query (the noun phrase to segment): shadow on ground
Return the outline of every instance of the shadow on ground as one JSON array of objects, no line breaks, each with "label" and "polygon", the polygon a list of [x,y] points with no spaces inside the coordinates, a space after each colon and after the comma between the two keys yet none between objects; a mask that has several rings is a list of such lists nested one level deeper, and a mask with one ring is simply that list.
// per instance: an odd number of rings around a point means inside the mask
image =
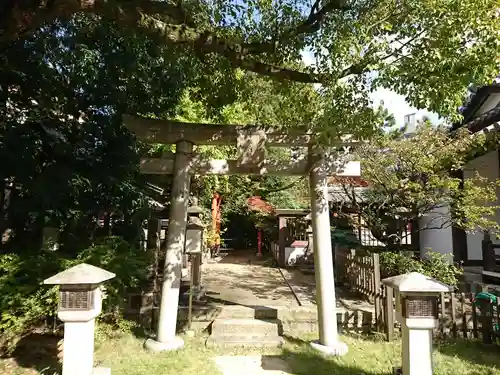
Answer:
[{"label": "shadow on ground", "polygon": [[61,337],[49,335],[36,334],[32,334],[21,339],[17,345],[12,357],[19,366],[27,369],[31,368],[38,372],[50,375],[56,373],[60,373],[62,368],[61,364],[58,359],[59,351],[59,344]]},{"label": "shadow on ground", "polygon": [[361,375],[391,375],[390,372],[380,373],[382,372],[369,372],[359,367],[344,364],[335,360],[320,356],[317,354],[306,352],[293,352],[284,348],[282,356],[262,356],[262,361],[261,366],[263,370],[273,371],[282,371],[283,367],[273,365],[277,363],[276,358],[279,358],[285,361],[287,365],[287,372],[294,375],[308,375],[312,374],[317,375]]},{"label": "shadow on ground", "polygon": [[472,341],[461,340],[457,341],[447,341],[435,342],[434,347],[442,354],[451,357],[456,357],[475,365],[481,365],[490,367],[500,369],[500,347],[495,345],[486,345],[479,341]]},{"label": "shadow on ground", "polygon": [[210,297],[211,293],[215,292],[218,298],[234,303],[243,302],[244,304],[265,305],[268,303],[279,304],[286,306],[292,303],[296,304],[294,295],[277,269],[267,266],[268,260],[256,257],[252,250],[239,251],[235,250],[228,253],[218,264],[207,264],[202,276],[203,282],[207,287],[207,296]]},{"label": "shadow on ground", "polygon": [[[287,363],[288,367],[288,372],[294,375],[310,375],[308,374],[321,375],[392,375],[392,371],[382,372],[365,371],[367,370],[357,366],[344,363],[342,358],[328,357],[323,356],[310,347],[310,343],[294,336],[283,335],[287,343],[295,346],[294,350],[285,347],[282,353],[279,357]],[[262,356],[262,368],[266,370],[279,370],[271,368],[274,361],[269,359],[276,356]]]},{"label": "shadow on ground", "polygon": [[260,265],[264,267],[271,267],[273,263],[271,254],[265,253],[260,257],[256,256],[257,250],[255,249],[236,249],[234,250],[229,250],[221,251],[220,255],[222,259],[217,263],[222,264],[235,264],[244,265],[249,264],[256,265]]}]

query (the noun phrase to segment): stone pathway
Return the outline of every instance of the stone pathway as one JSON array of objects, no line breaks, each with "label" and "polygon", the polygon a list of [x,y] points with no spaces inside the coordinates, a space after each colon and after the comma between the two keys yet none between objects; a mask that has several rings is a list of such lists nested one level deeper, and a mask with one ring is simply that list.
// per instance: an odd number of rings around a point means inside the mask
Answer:
[{"label": "stone pathway", "polygon": [[299,306],[292,292],[284,280],[278,269],[263,265],[261,260],[254,256],[248,250],[244,251],[233,250],[228,253],[219,263],[208,263],[203,266],[202,277],[202,283],[206,290],[206,296],[223,304],[261,305],[262,306]]},{"label": "stone pathway", "polygon": [[214,360],[218,368],[219,368],[223,375],[292,375],[285,361],[278,357],[272,356],[265,356],[258,355],[254,356],[223,356],[215,357]]},{"label": "stone pathway", "polygon": [[[283,324],[285,330],[302,330],[308,332],[317,330],[317,313],[316,308],[314,275],[302,273],[299,269],[279,269],[270,267],[251,251],[230,250],[218,262],[203,264],[202,282],[205,292],[205,298],[198,304],[208,304],[211,309],[217,307],[217,313],[205,318],[207,322],[212,321],[226,308],[244,308],[251,309],[253,313],[257,314],[257,308],[271,308]],[[343,288],[336,288],[337,300],[337,316],[343,327],[360,327],[374,318],[373,305],[359,299]],[[226,314],[230,318],[242,318],[240,310]]]}]

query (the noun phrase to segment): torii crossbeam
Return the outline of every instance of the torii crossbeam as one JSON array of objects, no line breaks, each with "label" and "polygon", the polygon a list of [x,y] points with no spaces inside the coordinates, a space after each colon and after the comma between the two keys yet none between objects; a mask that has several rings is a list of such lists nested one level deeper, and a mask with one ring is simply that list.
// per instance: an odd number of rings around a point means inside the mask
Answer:
[{"label": "torii crossbeam", "polygon": [[[327,180],[330,175],[360,176],[360,162],[344,162],[328,161],[324,149],[317,144],[314,134],[299,130],[283,130],[254,126],[199,124],[185,123],[167,120],[158,120],[129,116],[123,116],[124,125],[141,139],[153,143],[176,144],[176,152],[170,158],[142,158],[141,163],[141,172],[148,174],[172,174],[172,193],[169,224],[167,234],[166,254],[161,297],[161,301],[156,340],[147,340],[146,347],[151,350],[158,351],[180,349],[183,345],[182,339],[176,336],[176,329],[182,259],[191,178],[193,174],[244,174],[309,175],[314,254],[319,333],[319,343],[313,343],[314,347],[326,353],[334,355],[344,355],[347,351],[347,346],[338,339],[336,303],[327,189]],[[193,145],[236,145],[239,157],[235,160],[202,160],[193,154]],[[295,162],[285,162],[269,161],[265,159],[266,146],[297,147],[308,147],[307,157]],[[348,140],[331,146],[341,147],[354,144]]]}]

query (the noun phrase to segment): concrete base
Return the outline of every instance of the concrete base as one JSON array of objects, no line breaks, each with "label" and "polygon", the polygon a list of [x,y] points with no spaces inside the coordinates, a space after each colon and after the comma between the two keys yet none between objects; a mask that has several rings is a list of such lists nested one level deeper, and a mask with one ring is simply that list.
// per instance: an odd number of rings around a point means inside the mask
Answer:
[{"label": "concrete base", "polygon": [[332,346],[326,346],[321,344],[317,341],[315,341],[310,343],[311,347],[326,356],[343,356],[347,354],[348,350],[348,346],[344,343],[340,341],[339,341]]},{"label": "concrete base", "polygon": [[172,351],[181,350],[184,346],[184,340],[176,335],[173,339],[167,342],[159,342],[152,339],[147,340],[144,345],[145,349],[152,352]]},{"label": "concrete base", "polygon": [[90,375],[111,375],[111,370],[110,368],[98,367],[99,368],[94,368],[92,374]]}]

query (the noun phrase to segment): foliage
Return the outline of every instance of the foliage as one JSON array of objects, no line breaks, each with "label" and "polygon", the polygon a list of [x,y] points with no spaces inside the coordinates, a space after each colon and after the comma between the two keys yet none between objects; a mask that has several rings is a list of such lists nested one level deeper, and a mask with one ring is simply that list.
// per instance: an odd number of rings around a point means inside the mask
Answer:
[{"label": "foliage", "polygon": [[53,316],[56,310],[57,298],[56,287],[43,286],[43,280],[57,273],[62,267],[62,261],[55,252],[49,252],[44,250],[37,253],[20,255],[11,253],[0,255],[0,309],[1,313],[0,328],[0,353],[11,351],[19,338],[28,333],[38,325],[43,318]]},{"label": "foliage", "polygon": [[422,125],[408,138],[395,138],[391,136],[377,136],[370,143],[359,148],[356,152],[363,166],[363,178],[369,186],[360,192],[352,181],[346,180],[339,192],[339,200],[359,210],[362,217],[362,224],[368,228],[378,240],[387,244],[396,244],[402,242],[404,233],[398,227],[398,221],[407,221],[419,224],[417,231],[446,228],[453,225],[468,231],[487,229],[495,232],[499,226],[492,218],[496,211],[496,191],[499,181],[487,179],[479,174],[473,175],[463,183],[460,174],[466,167],[471,151],[477,148],[481,148],[485,141],[483,134],[471,136],[466,130],[460,130],[454,135],[449,133],[447,129]]},{"label": "foliage", "polygon": [[107,341],[111,340],[115,340],[125,334],[133,334],[134,330],[138,328],[138,324],[134,321],[128,320],[118,315],[115,320],[111,322],[107,321],[104,321],[101,319],[96,322],[95,333],[95,343],[97,347],[103,344]]},{"label": "foliage", "polygon": [[454,287],[458,286],[459,278],[463,271],[461,269],[450,263],[449,256],[433,252],[426,252],[425,257],[421,260],[412,257],[400,252],[382,252],[380,255],[380,264],[383,277],[395,276],[411,272],[418,272]]},{"label": "foliage", "polygon": [[[310,103],[321,100],[310,89],[301,85],[290,83],[277,83],[253,75],[240,73],[238,77],[238,90],[240,97],[234,102],[221,108],[218,114],[211,114],[196,97],[195,90],[188,90],[184,92],[176,110],[176,119],[184,121],[195,122],[235,124],[261,123],[285,127],[289,127],[300,122],[300,116],[290,116],[290,109],[283,106],[284,101],[289,100],[296,103],[306,100]],[[208,175],[199,177],[194,177],[192,187],[193,194],[200,198],[200,205],[210,208],[213,192],[217,192],[222,195],[222,224],[226,224],[230,216],[234,221],[235,215],[250,215],[249,220],[254,222],[257,227],[263,222],[267,221],[267,214],[252,212],[247,209],[247,198],[257,195],[276,208],[300,208],[308,205],[307,198],[308,192],[307,179],[281,176],[240,176],[236,175],[228,176]],[[195,150],[201,159],[231,159],[236,157],[236,149],[232,146],[200,146]],[[291,148],[273,148],[266,151],[269,159],[280,161],[291,160]],[[241,230],[237,230],[227,234],[232,237],[240,237],[244,235]],[[213,242],[216,235],[207,230],[207,242]],[[313,116],[313,112],[304,112],[302,116]]]},{"label": "foliage", "polygon": [[103,268],[110,272],[115,273],[116,276],[105,284],[106,292],[106,298],[103,303],[103,313],[101,317],[106,320],[110,319],[113,320],[113,314],[118,313],[125,305],[127,298],[127,293],[144,286],[151,274],[152,254],[134,247],[127,242],[117,237],[109,237],[104,239],[100,242],[82,251],[72,263],[88,263]]},{"label": "foliage", "polygon": [[103,303],[103,313],[99,318],[105,321],[120,326],[122,308],[128,291],[143,284],[149,275],[148,270],[151,264],[151,260],[147,252],[135,248],[117,237],[105,238],[102,242],[80,252],[75,259],[62,257],[58,252],[45,249],[31,252],[26,251],[20,254],[10,253],[0,255],[0,308],[1,312],[0,329],[1,336],[0,347],[4,350],[11,350],[18,339],[44,324],[44,319],[54,317],[58,302],[57,287],[43,286],[43,280],[67,268],[83,262],[98,266],[116,274],[115,278],[106,283],[106,298]]},{"label": "foliage", "polygon": [[354,248],[360,245],[359,237],[357,237],[352,229],[338,228],[334,228],[331,230],[332,244],[334,245],[338,245],[342,247]]},{"label": "foliage", "polygon": [[[318,130],[326,139],[334,140],[347,131],[361,138],[372,133],[376,114],[371,109],[369,95],[375,88],[383,86],[405,96],[415,108],[425,108],[451,118],[457,118],[456,108],[461,105],[469,83],[488,84],[497,74],[500,44],[497,0],[418,0],[344,1],[340,0],[324,1],[295,0],[273,1],[183,1],[165,4],[147,0],[74,3],[70,0],[56,2],[46,2],[41,5],[34,1],[6,1],[0,9],[0,52],[8,49],[12,42],[33,33],[46,22],[50,24],[83,12],[102,24],[113,23],[120,29],[145,36],[153,45],[176,47],[197,57],[200,69],[207,72],[200,88],[204,90],[213,82],[223,88],[222,93],[231,92],[235,86],[230,74],[216,74],[231,69],[239,69],[284,81],[321,84],[321,93],[326,99],[319,111]],[[100,34],[98,40],[115,40],[106,34]],[[303,55],[307,56],[308,66],[301,62]]]},{"label": "foliage", "polygon": [[340,215],[337,212],[331,220],[331,228],[332,246],[335,250],[335,245],[337,244],[342,247],[352,248],[356,248],[360,245],[360,241],[354,232],[354,228],[351,223],[348,216]]}]

